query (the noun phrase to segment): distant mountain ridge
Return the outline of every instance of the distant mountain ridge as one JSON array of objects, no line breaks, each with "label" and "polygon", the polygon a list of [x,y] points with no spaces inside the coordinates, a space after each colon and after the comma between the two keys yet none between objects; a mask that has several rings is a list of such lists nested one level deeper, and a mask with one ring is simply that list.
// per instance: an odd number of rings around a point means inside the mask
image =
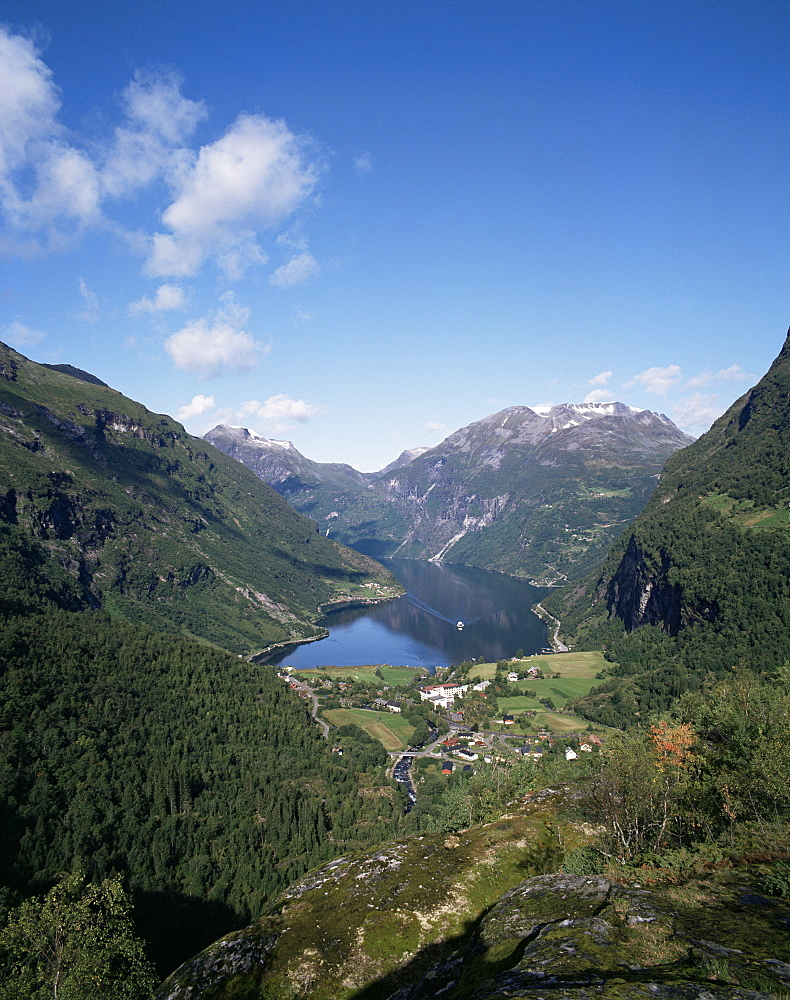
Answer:
[{"label": "distant mountain ridge", "polygon": [[[337,463],[316,463],[304,457],[290,441],[268,439],[246,428],[220,424],[204,435],[203,439],[213,444],[226,454],[240,461],[253,471],[263,481],[276,488],[284,484],[290,484],[290,489],[311,485],[330,485],[336,488],[363,488],[367,483],[369,477],[348,465]],[[278,491],[287,496],[288,488]]]},{"label": "distant mountain ridge", "polygon": [[434,448],[411,450],[377,473],[363,474],[344,465],[313,463],[290,445],[269,441],[243,428],[216,427],[205,438],[246,464],[302,512],[314,518],[328,535],[369,555],[409,557],[459,562],[551,582],[579,576],[604,555],[611,541],[645,504],[668,455],[692,442],[665,416],[618,402],[569,404],[540,408],[513,406],[459,429]]},{"label": "distant mountain ridge", "polygon": [[8,560],[20,561],[20,572],[40,571],[43,591],[56,595],[59,606],[102,607],[121,619],[147,623],[165,632],[192,635],[238,653],[254,651],[277,642],[321,636],[325,631],[313,625],[325,603],[400,592],[392,577],[368,558],[331,542],[244,467],[186,431],[172,418],[154,413],[77,369],[41,366],[0,343],[0,539],[8,548]]}]

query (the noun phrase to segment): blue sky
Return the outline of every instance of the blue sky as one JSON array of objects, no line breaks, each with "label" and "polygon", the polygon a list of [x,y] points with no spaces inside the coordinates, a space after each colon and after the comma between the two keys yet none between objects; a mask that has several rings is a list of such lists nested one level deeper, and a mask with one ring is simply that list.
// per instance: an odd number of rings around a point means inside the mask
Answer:
[{"label": "blue sky", "polygon": [[438,444],[449,432],[507,406],[613,399],[665,413],[696,435],[768,369],[788,327],[788,5],[777,0],[590,0],[159,0],[4,0],[0,19],[0,338],[37,361],[73,363],[199,435],[220,422],[245,425],[268,437],[287,438],[314,461],[346,461],[365,472],[380,468],[408,447]]}]

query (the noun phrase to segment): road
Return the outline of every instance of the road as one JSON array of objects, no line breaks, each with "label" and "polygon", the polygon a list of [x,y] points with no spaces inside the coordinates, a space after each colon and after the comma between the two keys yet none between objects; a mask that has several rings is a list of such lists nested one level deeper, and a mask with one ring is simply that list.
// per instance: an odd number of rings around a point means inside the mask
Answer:
[{"label": "road", "polygon": [[540,609],[543,615],[554,623],[554,633],[551,639],[552,646],[555,652],[568,652],[570,648],[560,641],[559,637],[559,633],[561,626],[561,622],[547,611],[539,602],[535,607]]},{"label": "road", "polygon": [[317,696],[311,687],[290,674],[289,679],[289,684],[301,694],[303,694],[310,699],[311,705],[311,715],[314,720],[321,728],[325,739],[329,739],[330,728],[329,724],[318,716],[319,705]]}]

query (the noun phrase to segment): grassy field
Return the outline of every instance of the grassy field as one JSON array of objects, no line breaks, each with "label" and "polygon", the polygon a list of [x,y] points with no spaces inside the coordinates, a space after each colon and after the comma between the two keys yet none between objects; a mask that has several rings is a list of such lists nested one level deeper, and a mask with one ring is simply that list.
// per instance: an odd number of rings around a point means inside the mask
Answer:
[{"label": "grassy field", "polygon": [[[571,715],[564,715],[544,709],[542,707],[535,718],[531,719],[529,724],[525,726],[517,722],[513,725],[506,727],[506,730],[515,730],[520,733],[532,734],[544,729],[554,733],[582,732],[586,730],[588,722],[580,717]],[[604,726],[595,728],[600,732],[606,731]]]},{"label": "grassy field", "polygon": [[[517,715],[525,711],[536,711],[538,715],[531,720],[527,728],[516,723],[517,728],[533,731],[543,728],[556,732],[568,732],[586,728],[587,723],[582,719],[547,710],[540,702],[540,698],[550,698],[557,709],[562,710],[568,701],[586,694],[597,682],[595,675],[611,665],[604,658],[602,653],[593,651],[530,656],[512,663],[512,669],[518,672],[537,665],[546,676],[517,681],[512,685],[521,691],[528,690],[535,691],[537,697],[529,697],[523,694],[507,698],[497,697],[500,713]],[[470,671],[470,678],[483,679],[493,679],[496,672],[496,663],[484,663],[476,666]],[[560,678],[552,677],[559,672]]]},{"label": "grassy field", "polygon": [[421,668],[402,666],[379,665],[374,664],[357,666],[331,666],[297,671],[298,675],[308,683],[320,676],[329,676],[334,679],[341,680],[355,680],[377,685],[380,681],[375,672],[378,668],[383,678],[383,682],[390,685],[405,685],[411,682],[415,676],[426,672]]},{"label": "grassy field", "polygon": [[348,724],[355,724],[364,730],[373,738],[379,740],[387,750],[399,750],[409,745],[414,729],[407,721],[397,714],[361,709],[348,708],[328,710],[323,715],[331,724],[338,727]]},{"label": "grassy field", "polygon": [[727,518],[742,527],[756,529],[768,529],[772,530],[790,527],[790,512],[783,508],[756,508],[752,500],[736,500],[725,494],[712,494],[703,498],[703,503],[722,513]]},{"label": "grassy field", "polygon": [[[547,654],[547,655],[538,654],[514,661],[510,666],[517,672],[536,665],[544,674],[561,673],[563,679],[572,678],[594,681],[596,673],[611,666],[601,652],[594,651]],[[470,678],[481,679],[494,679],[496,668],[496,663],[482,663],[473,667],[469,674]],[[525,686],[534,686],[534,682],[530,680]]]}]

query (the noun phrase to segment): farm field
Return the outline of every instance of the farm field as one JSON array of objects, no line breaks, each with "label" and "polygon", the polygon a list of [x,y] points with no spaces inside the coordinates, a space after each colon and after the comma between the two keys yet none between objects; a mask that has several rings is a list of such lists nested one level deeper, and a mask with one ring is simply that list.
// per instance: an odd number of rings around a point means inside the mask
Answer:
[{"label": "farm field", "polygon": [[[565,715],[551,711],[539,706],[538,714],[525,724],[519,721],[511,725],[492,726],[492,730],[504,734],[512,733],[533,735],[542,729],[547,730],[554,734],[563,733],[579,732],[587,728],[587,720],[571,715]],[[596,730],[600,733],[606,732],[606,727],[596,726]],[[518,710],[505,709],[505,713],[518,714]],[[500,705],[506,699],[497,699]]]},{"label": "farm field", "polygon": [[[573,652],[536,655],[513,661],[510,665],[513,670],[520,671],[536,665],[546,674],[561,673],[563,679],[570,678],[590,680],[591,687],[597,673],[612,666],[599,651],[591,651]],[[496,672],[496,663],[480,663],[470,670],[469,677],[477,679],[493,679]],[[534,685],[531,680],[527,686]]]},{"label": "farm field", "polygon": [[[559,714],[567,702],[585,694],[597,683],[596,674],[612,666],[599,651],[585,651],[532,656],[512,662],[512,669],[519,672],[531,666],[538,666],[546,676],[539,678],[531,678],[513,683],[511,687],[535,692],[535,698],[523,694],[497,698],[499,713],[517,715],[525,711],[534,711],[538,713],[526,727],[519,723],[517,727],[533,733],[543,727],[554,732],[572,732],[586,725],[580,718]],[[480,663],[470,671],[470,678],[493,679],[496,672],[496,663]],[[559,712],[546,709],[540,702],[540,698],[549,698]],[[552,677],[556,673],[561,674],[559,678]]]},{"label": "farm field", "polygon": [[563,676],[557,679],[553,678],[532,679],[528,681],[518,681],[518,687],[536,691],[538,698],[550,697],[557,706],[563,705],[568,701],[587,694],[592,686],[599,682],[593,678],[567,677]]},{"label": "farm field", "polygon": [[298,677],[309,683],[322,676],[327,676],[339,680],[353,680],[373,684],[383,683],[381,679],[376,674],[376,670],[380,671],[384,683],[391,685],[405,685],[409,683],[417,676],[426,673],[424,668],[372,664],[359,666],[329,666],[297,671]]},{"label": "farm field", "polygon": [[[549,730],[554,733],[561,733],[578,732],[585,729],[588,725],[587,720],[574,716],[563,715],[549,711],[544,711],[538,715],[534,721],[538,726]],[[601,732],[605,731],[605,727],[594,727]]]},{"label": "farm field", "polygon": [[356,724],[373,738],[379,740],[386,750],[399,750],[408,746],[415,728],[401,717],[394,713],[352,708],[327,710],[322,716],[333,725],[338,727],[348,724]]}]

